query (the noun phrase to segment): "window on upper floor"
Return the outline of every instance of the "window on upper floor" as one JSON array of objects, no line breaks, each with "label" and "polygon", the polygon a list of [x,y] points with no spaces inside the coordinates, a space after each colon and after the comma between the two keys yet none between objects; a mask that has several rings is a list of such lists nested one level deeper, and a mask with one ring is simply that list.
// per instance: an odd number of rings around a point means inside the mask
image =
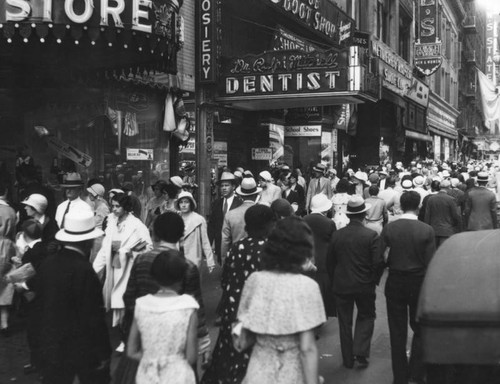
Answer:
[{"label": "window on upper floor", "polygon": [[413,45],[411,41],[411,36],[412,20],[411,16],[404,12],[402,8],[400,8],[399,31],[399,55],[408,62],[410,61],[410,55],[411,49]]},{"label": "window on upper floor", "polygon": [[377,8],[376,31],[376,36],[384,42],[388,43],[388,36],[389,12],[389,8],[383,0],[377,0]]}]

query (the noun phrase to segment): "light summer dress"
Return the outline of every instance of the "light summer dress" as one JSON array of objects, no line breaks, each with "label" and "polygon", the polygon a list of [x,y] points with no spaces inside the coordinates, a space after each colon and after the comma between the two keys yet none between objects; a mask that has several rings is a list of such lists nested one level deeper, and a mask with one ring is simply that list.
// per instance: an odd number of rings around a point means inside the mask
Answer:
[{"label": "light summer dress", "polygon": [[162,297],[147,295],[136,300],[135,317],[141,336],[143,355],[139,365],[136,377],[136,384],[195,384],[196,380],[193,369],[186,359],[186,348],[188,328],[191,316],[199,307],[195,299],[189,295],[185,294],[180,296],[170,297]]}]

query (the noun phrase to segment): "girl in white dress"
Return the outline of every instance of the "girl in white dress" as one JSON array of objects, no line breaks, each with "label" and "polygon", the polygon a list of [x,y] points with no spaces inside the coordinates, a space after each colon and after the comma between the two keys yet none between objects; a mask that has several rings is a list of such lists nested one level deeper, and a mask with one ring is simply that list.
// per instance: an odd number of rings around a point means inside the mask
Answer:
[{"label": "girl in white dress", "polygon": [[347,192],[349,188],[349,182],[345,179],[341,179],[337,185],[337,191],[332,198],[333,208],[333,220],[335,223],[337,231],[338,230],[346,226],[350,221],[350,220],[346,214],[347,208],[347,204],[350,198],[350,196]]},{"label": "girl in white dress", "polygon": [[187,267],[187,263],[177,250],[170,250],[159,253],[154,260],[151,267],[151,275],[161,287],[156,294],[144,296],[136,300],[135,313],[127,346],[127,353],[130,358],[139,361],[139,365],[136,377],[136,384],[195,384],[196,380],[193,368],[197,361],[197,311],[199,307],[195,299],[188,294],[178,295]]}]

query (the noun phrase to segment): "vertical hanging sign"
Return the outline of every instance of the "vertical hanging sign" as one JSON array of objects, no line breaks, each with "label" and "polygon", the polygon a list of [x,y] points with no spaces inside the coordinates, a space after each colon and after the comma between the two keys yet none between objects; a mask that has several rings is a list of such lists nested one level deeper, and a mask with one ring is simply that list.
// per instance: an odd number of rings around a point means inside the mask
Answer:
[{"label": "vertical hanging sign", "polygon": [[417,18],[418,28],[415,45],[415,67],[426,76],[429,76],[436,72],[442,63],[441,47],[442,43],[438,34],[438,0],[418,0],[418,14]]},{"label": "vertical hanging sign", "polygon": [[216,80],[216,55],[217,23],[216,16],[217,0],[197,0],[198,8],[197,22],[198,40],[197,45],[198,53],[197,57],[198,71],[197,69],[199,83],[214,83]]}]

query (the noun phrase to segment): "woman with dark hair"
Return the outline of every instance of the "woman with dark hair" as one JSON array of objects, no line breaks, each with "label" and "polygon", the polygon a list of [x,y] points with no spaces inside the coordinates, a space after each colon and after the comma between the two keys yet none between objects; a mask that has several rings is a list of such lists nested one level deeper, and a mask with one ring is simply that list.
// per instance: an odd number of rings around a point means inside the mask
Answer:
[{"label": "woman with dark hair", "polygon": [[325,311],[320,291],[316,282],[301,273],[305,264],[311,259],[314,245],[312,230],[300,217],[292,216],[280,220],[272,231],[264,248],[262,260],[263,271],[255,272],[247,279],[242,294],[238,312],[239,323],[234,326],[233,331],[235,348],[241,352],[253,345],[252,352],[244,382],[246,384],[258,384],[272,382],[276,384],[298,383],[315,384],[321,382],[318,373],[318,354],[314,330],[326,321]]},{"label": "woman with dark hair", "polygon": [[177,384],[196,384],[196,378],[194,370],[197,360],[197,312],[199,305],[193,297],[187,294],[179,294],[188,265],[186,261],[177,250],[167,250],[158,254],[151,265],[151,275],[159,286],[159,290],[154,294],[149,294],[136,300],[134,317],[127,345],[127,356],[139,362],[135,383],[140,384],[162,383]]},{"label": "woman with dark hair", "polygon": [[345,179],[341,179],[337,184],[336,188],[336,192],[332,198],[333,208],[333,220],[335,223],[337,231],[338,230],[346,226],[350,221],[346,214],[347,208],[347,204],[350,198],[348,191],[350,187],[349,181]]},{"label": "woman with dark hair", "polygon": [[176,205],[177,201],[177,197],[181,190],[179,187],[171,183],[164,184],[162,190],[165,196],[165,202],[161,205],[160,209],[161,213],[168,212],[166,211],[178,212]]},{"label": "woman with dark hair", "polygon": [[146,210],[147,214],[145,224],[149,229],[152,224],[154,220],[157,216],[161,214],[161,208],[166,201],[166,197],[164,191],[167,184],[164,180],[159,180],[152,185],[151,184],[151,188],[154,194],[149,200],[146,205]]},{"label": "woman with dark hair", "polygon": [[235,321],[241,294],[245,281],[252,273],[261,269],[261,254],[267,237],[275,222],[275,218],[272,209],[264,205],[253,205],[245,213],[245,227],[248,237],[235,243],[231,248],[224,264],[221,281],[222,295],[220,304],[221,324],[219,335],[212,357],[212,361],[202,379],[202,384],[241,383],[245,375],[250,355],[249,351],[239,352],[233,347],[231,333],[232,325]]},{"label": "woman with dark hair", "polygon": [[112,327],[121,326],[124,310],[124,303],[122,297],[125,291],[135,257],[140,253],[152,249],[152,241],[148,230],[141,220],[132,214],[133,204],[130,197],[125,194],[119,193],[113,196],[111,202],[112,215],[108,216],[107,225],[101,247],[93,263],[93,267],[98,275],[105,274],[103,292],[104,302],[106,310],[112,310],[113,314]]}]

